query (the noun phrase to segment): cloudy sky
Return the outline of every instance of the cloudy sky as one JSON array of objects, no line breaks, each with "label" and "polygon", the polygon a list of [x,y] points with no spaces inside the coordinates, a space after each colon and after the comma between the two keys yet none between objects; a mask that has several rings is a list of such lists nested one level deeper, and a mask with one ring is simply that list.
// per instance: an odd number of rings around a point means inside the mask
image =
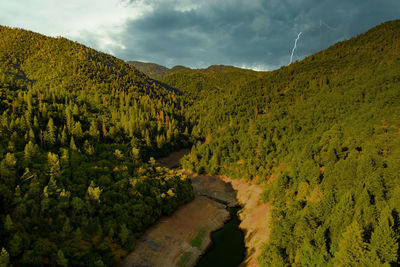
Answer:
[{"label": "cloudy sky", "polygon": [[400,18],[400,0],[68,0],[64,1],[50,0],[5,0],[0,2],[0,24],[28,29],[51,36],[63,36],[108,53],[125,60],[136,60],[159,63],[166,66],[183,65],[196,68],[217,64],[232,65],[261,70],[270,70],[289,63],[294,42],[299,32],[302,32],[292,59],[298,60],[313,53],[326,48],[338,41],[350,38],[365,31],[374,26],[386,21]]}]

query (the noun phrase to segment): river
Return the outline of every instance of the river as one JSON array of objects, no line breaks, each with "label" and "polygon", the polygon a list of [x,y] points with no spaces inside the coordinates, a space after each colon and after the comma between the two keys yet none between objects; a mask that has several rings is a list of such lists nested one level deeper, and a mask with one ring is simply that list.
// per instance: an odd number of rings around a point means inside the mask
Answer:
[{"label": "river", "polygon": [[[239,266],[242,262],[243,266],[258,266],[256,258],[257,250],[254,246],[260,246],[260,240],[265,240],[266,233],[257,228],[260,221],[265,228],[265,220],[259,215],[267,211],[259,200],[259,188],[255,191],[252,185],[240,180],[236,181],[225,177],[205,175],[198,175],[185,171],[192,179],[192,183],[195,193],[195,199],[191,202],[182,206],[170,216],[161,218],[138,239],[136,247],[119,265],[124,266],[148,267],[153,266],[211,266]],[[190,150],[181,150],[158,160],[160,164],[169,168],[180,168],[179,159]],[[251,246],[246,246],[244,240],[249,241]],[[240,201],[235,197],[239,192]],[[237,216],[240,208],[241,216]],[[245,235],[241,229],[247,230]],[[250,209],[246,203],[250,203]],[[244,194],[240,194],[243,190]]]},{"label": "river", "polygon": [[228,209],[231,217],[227,223],[225,223],[224,227],[212,233],[212,245],[200,259],[196,266],[199,267],[218,267],[222,266],[227,267],[234,267],[238,266],[243,262],[245,255],[244,235],[243,231],[239,228],[240,220],[237,214],[239,207],[229,207]]}]

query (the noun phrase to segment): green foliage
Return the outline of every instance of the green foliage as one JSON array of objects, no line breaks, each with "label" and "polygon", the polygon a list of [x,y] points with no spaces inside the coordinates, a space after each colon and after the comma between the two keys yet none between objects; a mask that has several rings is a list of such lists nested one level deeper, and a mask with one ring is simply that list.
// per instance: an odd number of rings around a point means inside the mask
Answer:
[{"label": "green foliage", "polygon": [[193,247],[197,247],[200,248],[202,244],[205,237],[205,233],[206,233],[204,229],[201,229],[193,239],[191,242],[191,244]]},{"label": "green foliage", "polygon": [[3,248],[2,249],[0,253],[0,267],[5,267],[9,266],[9,263],[10,261],[8,252]]},{"label": "green foliage", "polygon": [[5,219],[4,224],[4,229],[9,232],[11,232],[13,230],[14,226],[13,222],[9,214],[8,214]]},{"label": "green foliage", "polygon": [[134,66],[135,68],[144,73],[150,77],[154,79],[161,80],[165,74],[169,69],[163,66],[153,63],[148,63],[136,61],[130,61],[126,62]]},{"label": "green foliage", "polygon": [[57,265],[65,267],[68,266],[68,260],[65,258],[63,253],[62,250],[58,250],[57,255]]},{"label": "green foliage", "polygon": [[387,208],[382,214],[378,226],[374,230],[372,234],[369,248],[373,256],[376,255],[380,262],[380,264],[394,264],[397,262],[398,254],[397,256],[399,246],[398,241],[398,236],[393,228],[394,226],[394,222],[393,218],[389,212],[391,211]]},{"label": "green foliage", "polygon": [[185,252],[184,252],[177,263],[177,266],[180,267],[186,267],[188,262],[190,259],[192,255],[192,252],[188,251],[187,251]]},{"label": "green foliage", "polygon": [[[165,72],[161,81],[180,90],[191,105],[187,113],[190,120],[198,122],[191,131],[192,137],[199,140],[193,147],[191,153],[182,159],[182,167],[196,172],[215,173],[267,183],[263,198],[270,203],[272,216],[269,242],[259,260],[262,266],[296,265],[319,266],[339,265],[354,261],[361,265],[399,264],[398,237],[398,215],[400,211],[400,175],[398,171],[400,164],[400,103],[399,78],[400,60],[398,51],[400,44],[400,21],[391,21],[374,28],[359,36],[337,44],[303,60],[270,72],[257,72],[222,66],[215,66],[201,70],[183,69]],[[391,211],[394,219],[380,219],[387,205]],[[354,220],[359,224],[356,228],[353,224]],[[365,257],[365,261],[361,264],[361,257]]]},{"label": "green foliage", "polygon": [[180,173],[145,163],[152,157],[157,158],[188,144],[182,137],[186,137],[193,124],[186,117],[184,101],[177,91],[164,86],[148,77],[123,61],[63,38],[50,38],[29,31],[0,26],[0,233],[0,265],[27,266],[55,265],[66,266],[113,266],[118,259],[116,255],[122,256],[134,248],[136,238],[162,215],[170,214],[180,205],[191,200],[193,195],[190,179]]},{"label": "green foliage", "polygon": [[363,241],[362,232],[358,223],[354,221],[354,222],[347,227],[345,231],[342,235],[342,239],[339,243],[339,248],[335,255],[335,259],[334,264],[336,266],[361,266],[367,252],[367,244]]},{"label": "green foliage", "polygon": [[400,22],[392,20],[353,39],[338,43],[328,49],[273,72],[257,72],[225,66],[213,66],[198,71],[178,66],[170,69],[142,64],[152,76],[161,79],[161,83],[151,79],[123,61],[61,38],[50,38],[18,29],[0,27],[0,192],[0,220],[5,227],[0,230],[1,263],[9,261],[14,265],[34,266],[46,264],[81,266],[114,264],[113,248],[131,250],[137,237],[160,216],[171,214],[177,207],[194,198],[190,180],[182,174],[157,166],[154,159],[198,139],[190,154],[182,158],[183,167],[201,173],[217,173],[267,183],[263,198],[270,202],[272,217],[270,238],[259,259],[261,266],[399,265],[398,215],[400,211],[400,136],[399,46]]}]

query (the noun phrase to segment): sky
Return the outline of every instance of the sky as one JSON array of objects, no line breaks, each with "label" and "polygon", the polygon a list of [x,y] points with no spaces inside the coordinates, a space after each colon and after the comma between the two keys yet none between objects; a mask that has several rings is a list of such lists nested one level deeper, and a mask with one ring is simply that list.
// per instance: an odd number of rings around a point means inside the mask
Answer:
[{"label": "sky", "polygon": [[302,32],[297,42],[296,48],[293,52],[293,61],[298,60],[328,47],[339,41],[346,40],[388,20],[400,19],[400,0],[69,0],[65,1],[49,0],[0,0],[0,25],[23,28],[51,36],[62,36],[107,53],[127,61],[134,60],[157,63],[169,67],[176,65],[182,65],[193,68],[202,68],[217,64],[230,65],[257,70],[272,70],[289,64],[296,37]]}]

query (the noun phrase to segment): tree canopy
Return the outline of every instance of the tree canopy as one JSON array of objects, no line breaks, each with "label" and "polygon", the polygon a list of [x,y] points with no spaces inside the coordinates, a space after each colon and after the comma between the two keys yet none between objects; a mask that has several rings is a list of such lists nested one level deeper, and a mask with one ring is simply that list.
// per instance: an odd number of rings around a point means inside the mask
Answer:
[{"label": "tree canopy", "polygon": [[194,198],[190,179],[178,172],[147,163],[151,157],[159,157],[188,144],[190,124],[185,116],[184,102],[177,92],[151,79],[123,61],[63,38],[51,38],[20,29],[0,27],[0,239],[0,266],[10,263],[16,266],[57,265],[64,266],[110,266],[135,247],[135,239],[162,215],[168,215],[180,205]]}]

